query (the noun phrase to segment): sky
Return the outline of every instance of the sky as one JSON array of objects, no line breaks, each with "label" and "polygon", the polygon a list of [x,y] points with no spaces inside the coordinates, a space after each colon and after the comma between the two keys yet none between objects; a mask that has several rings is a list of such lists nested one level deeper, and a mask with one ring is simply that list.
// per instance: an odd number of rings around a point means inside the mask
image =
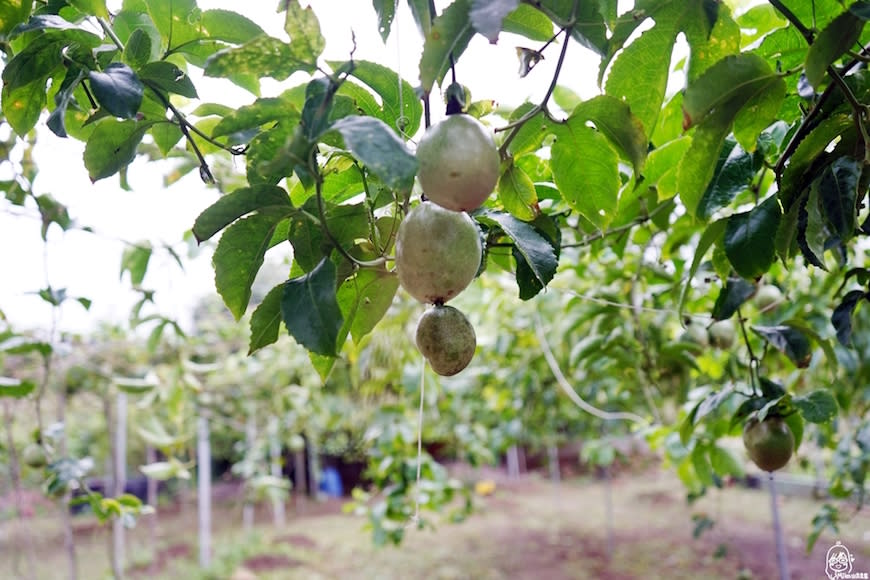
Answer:
[{"label": "sky", "polygon": [[[125,243],[149,241],[155,246],[168,245],[187,258],[183,272],[165,251],[155,251],[144,286],[155,290],[159,313],[187,324],[191,307],[204,296],[215,295],[209,248],[198,249],[183,240],[198,214],[217,199],[217,189],[203,185],[195,172],[170,187],[163,187],[163,176],[172,162],[149,163],[140,158],[130,166],[128,180],[134,191],[123,191],[116,176],[91,184],[82,161],[83,144],[72,139],[60,139],[46,130],[43,119],[38,129],[38,144],[33,154],[41,171],[33,186],[36,193],[49,193],[68,206],[70,215],[79,225],[93,227],[94,234],[73,229],[63,233],[57,226],[50,228],[47,245],[41,241],[39,219],[35,207],[18,208],[0,199],[0,308],[17,330],[47,328],[51,322],[51,308],[33,293],[49,284],[54,288],[66,288],[68,295],[92,299],[93,303],[89,312],[73,301],[61,308],[59,330],[83,332],[102,321],[124,322],[137,295],[131,291],[129,279],[120,280],[119,267]],[[377,31],[377,18],[370,1],[342,2],[342,10],[335,10],[336,0],[314,0],[309,3],[318,16],[327,44],[323,60],[346,58],[352,48],[352,31],[356,39],[356,58],[375,61],[395,69],[413,85],[419,82],[417,67],[423,43],[404,2],[400,2],[392,35],[385,45]],[[459,81],[469,87],[474,99],[501,99],[502,104],[515,106],[527,100],[540,101],[552,76],[560,45],[550,46],[544,60],[523,80],[517,76],[516,45],[535,46],[527,40],[504,33],[496,46],[477,34],[456,67]],[[573,42],[559,81],[585,98],[599,93],[595,84],[598,60],[592,53]],[[204,78],[195,69],[190,72],[202,100],[237,106],[251,102],[256,97],[223,80]],[[260,0],[246,3],[244,13],[275,37],[285,38],[282,15],[274,13],[275,1]],[[263,96],[277,94],[288,87],[307,81],[305,76],[295,76],[282,84],[267,79],[262,86]],[[237,0],[199,0],[201,9],[220,8],[238,10]],[[281,246],[269,253],[278,261],[289,253]],[[8,164],[0,167],[0,179],[8,179]],[[243,162],[238,163],[238,172],[244,172]]]}]

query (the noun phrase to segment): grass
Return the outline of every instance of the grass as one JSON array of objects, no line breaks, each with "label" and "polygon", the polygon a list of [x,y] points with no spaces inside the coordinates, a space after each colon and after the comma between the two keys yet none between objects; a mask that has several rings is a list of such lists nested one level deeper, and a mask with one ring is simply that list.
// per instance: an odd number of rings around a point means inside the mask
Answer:
[{"label": "grass", "polygon": [[[690,507],[685,504],[682,488],[672,475],[654,470],[641,474],[623,476],[613,481],[613,519],[612,542],[608,540],[604,481],[588,478],[566,480],[559,485],[531,476],[514,483],[500,479],[495,495],[479,499],[478,512],[463,524],[439,524],[435,530],[409,530],[401,547],[374,548],[361,520],[339,513],[341,502],[305,507],[305,513],[296,514],[291,507],[286,527],[278,531],[271,526],[267,506],[260,506],[254,532],[246,535],[241,528],[241,506],[231,503],[217,505],[214,518],[215,554],[211,570],[204,572],[197,567],[196,513],[192,506],[180,512],[161,511],[157,545],[151,550],[147,521],[128,533],[128,578],[247,579],[377,578],[384,579],[416,577],[441,579],[480,578],[602,578],[698,578],[777,577],[768,493],[738,488],[715,490]],[[838,538],[855,553],[854,571],[870,571],[870,548],[864,534],[869,520],[862,513],[843,525],[840,537],[823,536],[811,554],[804,553],[805,538],[820,503],[804,498],[782,498],[780,509],[784,522],[793,578],[824,578],[825,551]],[[108,578],[108,530],[94,526],[88,517],[76,518],[80,579]],[[57,520],[46,514],[29,521],[36,536],[38,578],[63,578],[66,567]],[[7,541],[0,546],[0,578],[15,578],[13,563],[23,551]],[[716,524],[698,539],[693,538],[693,515],[711,517]],[[7,528],[0,537],[12,537]]]}]

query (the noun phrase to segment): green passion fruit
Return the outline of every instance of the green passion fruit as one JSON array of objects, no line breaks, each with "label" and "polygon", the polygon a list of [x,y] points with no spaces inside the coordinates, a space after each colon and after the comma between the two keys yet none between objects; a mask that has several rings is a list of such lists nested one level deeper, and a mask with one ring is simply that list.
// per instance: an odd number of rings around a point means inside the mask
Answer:
[{"label": "green passion fruit", "polygon": [[782,417],[776,416],[767,416],[762,422],[755,418],[749,419],[744,426],[743,435],[743,442],[751,460],[763,471],[772,472],[784,467],[790,459],[794,450],[794,436]]},{"label": "green passion fruit", "polygon": [[466,213],[448,210],[430,202],[423,202],[410,211],[400,225],[395,246],[395,263],[400,283],[405,290],[419,301],[424,303],[443,304],[457,295],[469,285],[479,270],[482,254],[482,248],[478,227]]},{"label": "green passion fruit", "polygon": [[777,286],[771,284],[767,284],[760,287],[757,291],[754,297],[754,302],[756,306],[760,311],[765,312],[772,310],[781,303],[783,302],[784,297],[781,291]]},{"label": "green passion fruit", "polygon": [[475,118],[465,114],[453,114],[429,128],[419,142],[416,153],[419,164],[418,178],[422,189],[427,198],[442,207],[456,211],[470,211],[479,207],[494,190],[499,176],[500,157],[491,132]]},{"label": "green passion fruit", "polygon": [[437,305],[425,312],[418,322],[416,333],[416,343],[419,350],[427,360],[434,371],[441,376],[452,376],[465,369],[473,357],[476,346],[476,337],[474,328],[462,312],[451,306]]},{"label": "green passion fruit", "polygon": [[710,344],[715,347],[724,350],[730,349],[734,344],[736,337],[736,329],[733,320],[727,319],[715,322],[709,326],[708,331]]}]

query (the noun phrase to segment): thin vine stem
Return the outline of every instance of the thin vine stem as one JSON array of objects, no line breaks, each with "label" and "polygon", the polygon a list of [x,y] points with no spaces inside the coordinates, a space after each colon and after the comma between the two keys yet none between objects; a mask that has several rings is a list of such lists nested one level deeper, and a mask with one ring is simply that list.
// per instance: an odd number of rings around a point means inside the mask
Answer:
[{"label": "thin vine stem", "polygon": [[668,208],[668,204],[662,203],[646,215],[639,217],[627,224],[604,231],[600,231],[585,237],[580,241],[561,245],[562,248],[581,247],[587,246],[594,242],[611,236],[620,234],[630,230],[637,226],[648,222],[661,212]]},{"label": "thin vine stem", "polygon": [[628,420],[649,427],[650,422],[639,415],[629,412],[611,412],[600,409],[585,401],[574,389],[563,373],[557,361],[547,340],[540,315],[536,310],[535,315],[535,328],[539,343],[547,363],[557,382],[571,401],[582,410],[589,414],[604,420]]},{"label": "thin vine stem", "polygon": [[505,158],[509,145],[514,140],[522,126],[542,111],[546,111],[547,104],[555,89],[563,66],[573,25],[570,25],[562,30],[565,35],[565,40],[562,47],[551,82],[541,102],[524,115],[519,119],[503,127],[497,128],[496,132],[510,131],[499,149],[500,157]]},{"label": "thin vine stem", "polygon": [[[557,85],[565,59],[571,35],[576,24],[576,15],[579,4],[579,0],[575,0],[573,4],[569,22],[563,28],[561,32],[565,37],[551,82],[541,102],[519,119],[505,126],[494,130],[497,132],[510,131],[505,140],[499,148],[499,153],[502,158],[505,158],[510,144],[518,134],[521,127],[539,113],[544,111],[546,115],[547,105]],[[553,38],[547,44],[551,43],[558,35]]]},{"label": "thin vine stem", "polygon": [[125,47],[124,45],[105,18],[99,17],[98,16],[97,20],[101,28],[112,41],[116,45],[120,51],[124,51]]},{"label": "thin vine stem", "polygon": [[[375,267],[383,265],[387,260],[383,257],[368,261],[358,259],[351,255],[340,243],[329,229],[326,216],[325,203],[323,199],[322,190],[323,180],[319,171],[315,171],[315,193],[318,210],[320,226],[331,243],[342,256],[355,266],[360,267]],[[308,164],[316,167],[316,163],[312,163]]]}]

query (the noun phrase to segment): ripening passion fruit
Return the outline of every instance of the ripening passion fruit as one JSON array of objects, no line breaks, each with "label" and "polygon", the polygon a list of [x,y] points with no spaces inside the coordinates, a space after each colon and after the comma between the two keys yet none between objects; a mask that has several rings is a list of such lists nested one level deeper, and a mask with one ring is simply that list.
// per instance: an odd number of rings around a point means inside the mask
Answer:
[{"label": "ripening passion fruit", "polygon": [[466,114],[454,114],[429,128],[419,142],[416,153],[419,164],[418,178],[422,189],[427,198],[442,207],[456,211],[471,211],[479,207],[493,191],[498,180],[500,163],[498,151],[490,131],[476,119]]},{"label": "ripening passion fruit", "polygon": [[782,417],[776,416],[768,416],[762,422],[753,417],[744,424],[743,439],[745,447],[752,461],[763,471],[772,472],[784,467],[790,459],[794,450],[794,436]]},{"label": "ripening passion fruit", "polygon": [[472,325],[461,311],[451,306],[436,305],[435,307],[426,311],[418,322],[416,333],[416,345],[435,372],[442,376],[452,376],[463,370],[472,360],[476,346],[476,336]]},{"label": "ripening passion fruit", "polygon": [[443,304],[457,295],[468,286],[477,273],[481,263],[482,249],[478,227],[466,213],[448,210],[430,202],[423,202],[410,211],[400,225],[395,245],[395,262],[399,280],[403,288],[416,299],[424,303]]}]

